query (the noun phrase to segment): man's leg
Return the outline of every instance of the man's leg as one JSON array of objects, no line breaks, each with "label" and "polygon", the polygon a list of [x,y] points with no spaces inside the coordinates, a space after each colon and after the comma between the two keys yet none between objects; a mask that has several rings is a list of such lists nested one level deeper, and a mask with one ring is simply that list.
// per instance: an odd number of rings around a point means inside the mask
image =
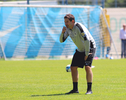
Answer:
[{"label": "man's leg", "polygon": [[76,66],[72,67],[71,68],[71,73],[73,85],[73,90],[72,90],[66,94],[76,93],[80,93],[78,91],[78,79],[79,77],[77,68],[79,67],[74,67]]},{"label": "man's leg", "polygon": [[87,93],[85,94],[92,94],[92,85],[93,75],[92,70],[90,66],[85,66],[86,75],[87,85]]},{"label": "man's leg", "polygon": [[72,79],[73,82],[78,82],[79,74],[78,76],[78,72],[77,68],[79,67],[71,67],[71,71]]},{"label": "man's leg", "polygon": [[121,44],[121,58],[123,58],[124,52],[124,41],[122,39]]},{"label": "man's leg", "polygon": [[124,46],[124,58],[126,58],[126,41],[125,39]]}]

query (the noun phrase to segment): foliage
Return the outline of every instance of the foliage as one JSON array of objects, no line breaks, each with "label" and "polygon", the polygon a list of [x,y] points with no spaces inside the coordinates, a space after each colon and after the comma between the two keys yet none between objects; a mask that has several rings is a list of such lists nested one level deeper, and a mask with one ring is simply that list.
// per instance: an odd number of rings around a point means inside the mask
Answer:
[{"label": "foliage", "polygon": [[[106,5],[104,7],[126,7],[126,0],[104,0],[105,1],[104,4]],[[95,2],[93,2],[93,0],[64,0],[64,4],[68,4],[68,5],[93,5],[93,3],[95,3]],[[0,0],[0,1],[4,1],[5,2],[5,1],[18,1],[19,2],[19,1],[25,1],[25,0]],[[102,5],[102,0],[96,0],[97,1],[98,5]],[[62,0],[57,0],[58,4],[62,4]],[[41,0],[41,1],[47,1],[47,0]],[[65,2],[67,1],[68,3]],[[38,2],[39,0],[37,0]],[[28,1],[31,1],[31,0]],[[27,0],[26,1],[27,1]],[[35,1],[36,1],[36,0]],[[51,1],[51,0],[50,0]]]},{"label": "foliage", "polygon": [[[105,7],[126,7],[126,0],[104,0],[105,2],[104,1]],[[95,5],[92,3],[96,3],[92,1],[94,0],[88,0],[90,1],[86,0],[68,0],[68,6],[69,4],[80,5]],[[97,0],[97,4],[102,6],[102,0]],[[61,4],[62,4],[62,0],[58,0],[58,3]],[[63,3],[66,4],[66,2]],[[65,1],[67,0],[63,0]],[[73,3],[73,1],[74,1],[74,2]]]},{"label": "foliage", "polygon": [[105,5],[105,7],[126,7],[126,0],[106,0]]}]

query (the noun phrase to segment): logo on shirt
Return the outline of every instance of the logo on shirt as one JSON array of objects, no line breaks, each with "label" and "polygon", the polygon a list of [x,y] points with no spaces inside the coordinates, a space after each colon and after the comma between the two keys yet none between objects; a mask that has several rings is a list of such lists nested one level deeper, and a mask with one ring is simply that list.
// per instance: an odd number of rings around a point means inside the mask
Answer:
[{"label": "logo on shirt", "polygon": [[84,38],[85,33],[83,32],[81,34]]}]

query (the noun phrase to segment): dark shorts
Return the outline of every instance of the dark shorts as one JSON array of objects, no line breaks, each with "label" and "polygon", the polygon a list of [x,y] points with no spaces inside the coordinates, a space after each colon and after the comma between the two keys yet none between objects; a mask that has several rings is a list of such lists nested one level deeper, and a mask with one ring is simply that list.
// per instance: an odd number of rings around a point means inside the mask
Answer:
[{"label": "dark shorts", "polygon": [[88,57],[86,61],[84,60],[85,56],[85,52],[80,52],[76,50],[76,51],[73,57],[71,65],[73,67],[78,66],[79,68],[83,68],[85,66],[90,66],[91,68],[92,63],[95,53],[96,48],[91,48],[89,53],[93,53],[89,55],[88,56]]}]

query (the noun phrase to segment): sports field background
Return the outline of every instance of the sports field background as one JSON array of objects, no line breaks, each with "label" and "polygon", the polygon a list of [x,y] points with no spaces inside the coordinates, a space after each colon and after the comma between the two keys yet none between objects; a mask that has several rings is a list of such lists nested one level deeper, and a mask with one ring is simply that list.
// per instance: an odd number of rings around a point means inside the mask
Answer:
[{"label": "sports field background", "polygon": [[71,73],[65,71],[66,65],[71,64],[71,60],[39,60],[19,61],[8,61],[0,60],[0,100],[125,100],[126,98],[126,59],[116,59],[112,60],[108,59],[102,59],[100,60],[94,60],[93,65],[96,68],[92,68],[94,77],[93,80],[93,94],[89,95],[85,95],[86,90],[87,86],[86,87],[85,70],[83,69],[79,69],[79,94],[65,95],[65,93],[70,91],[72,88],[72,86]]}]

